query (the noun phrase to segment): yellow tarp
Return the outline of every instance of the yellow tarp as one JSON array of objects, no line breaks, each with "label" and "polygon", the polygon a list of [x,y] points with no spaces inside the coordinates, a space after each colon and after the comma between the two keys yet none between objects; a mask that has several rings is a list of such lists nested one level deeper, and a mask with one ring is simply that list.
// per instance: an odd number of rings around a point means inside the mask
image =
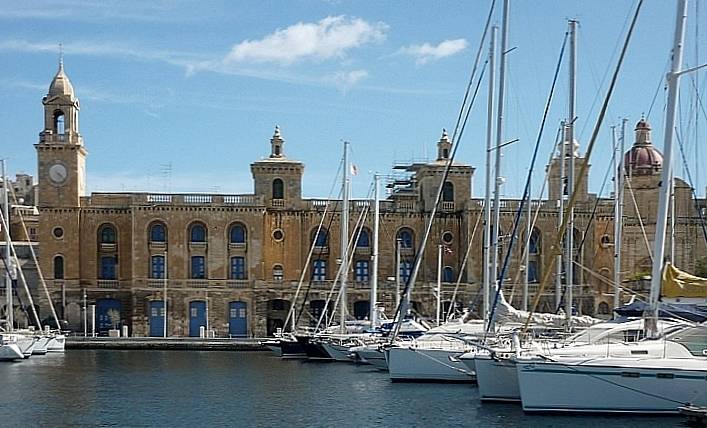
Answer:
[{"label": "yellow tarp", "polygon": [[668,298],[687,297],[707,298],[707,279],[695,276],[682,271],[678,269],[670,263],[666,263],[662,275],[662,290],[661,295]]}]

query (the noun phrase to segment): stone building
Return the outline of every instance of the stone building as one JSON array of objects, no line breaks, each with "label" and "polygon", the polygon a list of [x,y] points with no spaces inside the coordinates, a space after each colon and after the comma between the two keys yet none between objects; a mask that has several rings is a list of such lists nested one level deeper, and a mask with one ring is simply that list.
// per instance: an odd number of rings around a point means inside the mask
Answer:
[{"label": "stone building", "polygon": [[[44,127],[35,146],[38,160],[37,183],[38,233],[41,268],[50,283],[52,299],[72,328],[82,329],[84,308],[96,306],[95,326],[100,332],[126,324],[132,335],[163,335],[165,289],[169,336],[199,335],[201,326],[219,336],[266,335],[283,326],[290,305],[306,308],[301,324],[321,314],[337,270],[340,251],[339,225],[342,201],[302,198],[303,163],[287,157],[283,137],[278,127],[270,140],[270,156],[251,165],[255,193],[242,195],[206,194],[102,193],[85,194],[87,149],[79,130],[80,105],[62,63],[44,98]],[[429,316],[435,313],[438,245],[444,245],[442,299],[445,305],[479,308],[483,249],[483,201],[471,195],[474,167],[454,161],[443,188],[440,212],[435,217],[411,304],[418,313]],[[407,179],[390,182],[390,195],[380,203],[380,298],[389,314],[395,309],[396,277],[407,279],[434,203],[452,145],[445,131],[438,142],[436,160],[395,167]],[[587,190],[588,167],[578,187],[575,228],[575,297],[580,313],[607,312],[614,292],[607,282],[613,275],[613,199],[599,199]],[[648,254],[640,222],[650,243],[655,222],[656,191],[663,158],[650,142],[650,126],[642,120],[636,128],[636,145],[626,154],[628,179],[632,192],[626,192],[623,278],[627,281],[643,271]],[[558,228],[558,200],[562,197],[561,156],[556,155],[548,167],[549,198],[531,203],[537,220],[531,234],[528,263],[522,262],[526,226],[521,225],[504,286],[507,298],[519,304],[523,273],[526,268],[535,293]],[[363,228],[355,231],[347,306],[350,314],[360,319],[368,315],[373,218],[370,200],[352,200],[350,230],[361,215]],[[675,262],[687,270],[694,269],[699,255],[707,255],[690,187],[676,178],[675,195]],[[507,246],[519,200],[502,200],[499,230],[501,255]],[[544,293],[539,310],[555,310],[553,284]],[[586,162],[575,144],[567,144],[578,168]],[[300,278],[304,279],[307,301],[293,299]],[[42,312],[47,313],[47,301],[39,299]],[[450,300],[460,279],[455,301]],[[462,265],[469,247],[468,263]]]}]

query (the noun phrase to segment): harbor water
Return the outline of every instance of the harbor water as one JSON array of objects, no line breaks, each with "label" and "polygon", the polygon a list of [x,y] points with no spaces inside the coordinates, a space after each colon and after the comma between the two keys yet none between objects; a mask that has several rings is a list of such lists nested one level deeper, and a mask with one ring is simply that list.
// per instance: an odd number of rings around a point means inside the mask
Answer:
[{"label": "harbor water", "polygon": [[480,404],[476,387],[466,384],[435,384],[391,383],[387,374],[366,366],[341,363],[318,363],[281,359],[265,352],[119,351],[112,350],[68,350],[63,354],[51,354],[17,363],[0,364],[0,427],[27,426],[217,426],[258,427],[281,426],[306,427],[366,427],[371,426],[400,427],[508,427],[512,426],[535,427],[659,427],[684,426],[681,417],[525,415],[518,404]]}]

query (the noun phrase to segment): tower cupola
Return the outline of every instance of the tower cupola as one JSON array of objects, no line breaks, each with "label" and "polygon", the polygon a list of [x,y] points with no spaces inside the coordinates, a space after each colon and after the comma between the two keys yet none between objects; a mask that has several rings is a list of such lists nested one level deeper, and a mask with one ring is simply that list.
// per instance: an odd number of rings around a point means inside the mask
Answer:
[{"label": "tower cupola", "polygon": [[626,173],[630,175],[648,175],[655,174],[662,170],[663,156],[652,144],[651,139],[651,125],[643,118],[636,124],[635,131],[635,141],[631,149],[624,155],[624,164],[626,169]]},{"label": "tower cupola", "polygon": [[276,125],[273,136],[270,141],[271,143],[271,151],[270,158],[284,158],[283,146],[285,141],[282,139],[281,134],[280,128]]},{"label": "tower cupola", "polygon": [[451,150],[452,144],[447,133],[446,129],[443,129],[442,135],[440,139],[437,144],[438,150],[437,161],[445,161],[449,159],[451,154]]}]

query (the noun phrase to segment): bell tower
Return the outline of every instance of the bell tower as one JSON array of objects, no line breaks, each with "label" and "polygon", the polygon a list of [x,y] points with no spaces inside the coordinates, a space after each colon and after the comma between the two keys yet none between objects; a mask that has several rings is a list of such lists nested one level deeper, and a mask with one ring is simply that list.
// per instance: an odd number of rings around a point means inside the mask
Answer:
[{"label": "bell tower", "polygon": [[84,147],[82,138],[79,132],[79,114],[80,106],[79,101],[75,96],[73,87],[65,71],[62,57],[59,64],[59,69],[51,83],[47,94],[42,101],[44,108],[44,128],[40,133],[39,143],[35,144],[38,160],[38,207],[79,207],[80,199],[85,193],[85,160],[87,152]]},{"label": "bell tower", "polygon": [[267,206],[277,209],[297,209],[301,203],[301,188],[304,166],[301,162],[287,158],[283,150],[285,141],[282,136],[279,126],[276,126],[273,135],[270,140],[271,152],[268,158],[262,159],[251,164],[251,170],[253,177],[255,194],[261,196]]}]

